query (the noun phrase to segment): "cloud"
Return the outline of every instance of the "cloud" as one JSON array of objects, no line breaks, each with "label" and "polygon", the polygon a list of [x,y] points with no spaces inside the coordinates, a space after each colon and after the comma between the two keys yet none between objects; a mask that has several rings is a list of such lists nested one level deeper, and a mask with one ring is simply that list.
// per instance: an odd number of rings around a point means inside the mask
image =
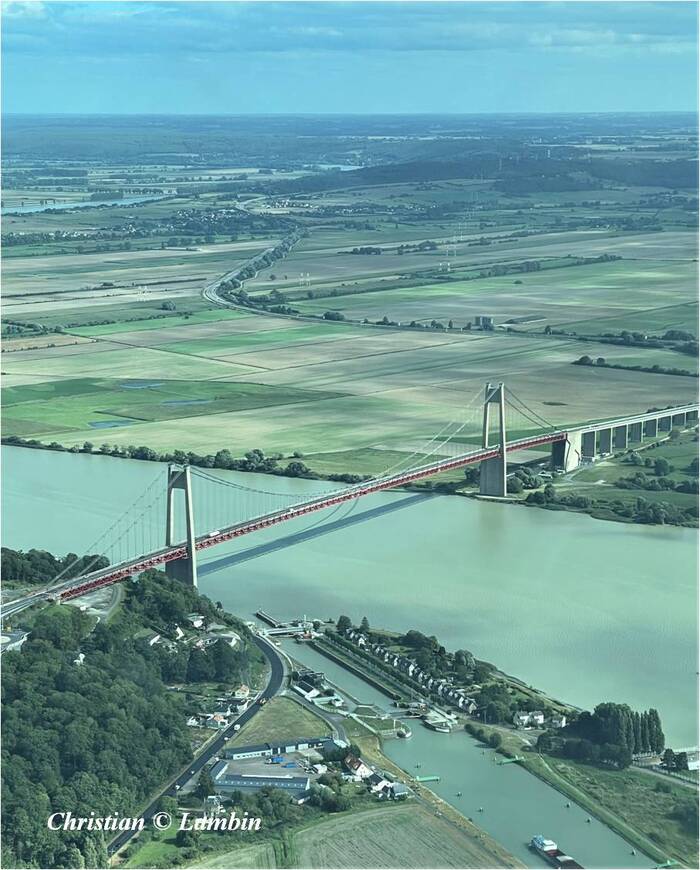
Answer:
[{"label": "cloud", "polygon": [[188,56],[220,54],[240,55],[251,52],[281,53],[304,50],[319,52],[548,52],[575,49],[594,53],[619,51],[684,50],[696,49],[696,4],[678,2],[582,3],[578,2],[442,3],[386,3],[166,2],[135,2],[6,3],[3,8],[6,19],[3,42],[6,52],[38,51],[41,44],[46,52],[66,54],[75,59],[93,54],[114,58],[186,51]]},{"label": "cloud", "polygon": [[35,19],[44,17],[46,13],[46,5],[38,0],[9,0],[11,1],[0,4],[0,11],[3,17],[10,19],[24,18]]}]

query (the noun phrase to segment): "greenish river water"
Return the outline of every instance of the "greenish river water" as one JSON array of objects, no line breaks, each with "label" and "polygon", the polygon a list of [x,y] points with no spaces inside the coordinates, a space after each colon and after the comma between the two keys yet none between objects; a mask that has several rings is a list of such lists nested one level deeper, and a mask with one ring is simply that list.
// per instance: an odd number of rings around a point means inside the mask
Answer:
[{"label": "greenish river water", "polygon": [[[606,699],[659,709],[670,744],[679,747],[697,743],[697,550],[694,530],[614,524],[575,515],[483,503],[452,497],[427,497],[401,493],[375,495],[336,510],[327,519],[320,513],[213,549],[201,560],[200,590],[246,618],[261,607],[276,616],[367,616],[371,624],[399,630],[414,628],[435,635],[449,648],[463,648],[561,699],[586,708]],[[387,743],[387,752],[408,769],[416,759],[443,778],[436,790],[469,816],[483,806],[478,822],[530,866],[540,866],[523,844],[537,832],[551,837],[587,867],[651,866],[642,856],[631,858],[629,846],[598,823],[587,824],[577,808],[567,809],[561,795],[514,765],[498,767],[465,734],[439,735],[417,727],[411,741]],[[3,502],[5,546],[81,552],[157,478],[166,479],[164,466],[104,457],[4,448]],[[297,493],[318,491],[320,482],[218,472],[218,476],[246,487]],[[197,518],[200,533],[220,527],[232,508],[212,497]],[[250,492],[231,490],[230,495],[244,513],[256,499]],[[365,685],[360,698],[372,700],[374,691]],[[352,692],[350,674],[337,679]],[[324,659],[323,669],[331,675],[332,665]],[[195,496],[201,497],[206,484],[199,484]],[[153,523],[162,523],[162,510]]]}]

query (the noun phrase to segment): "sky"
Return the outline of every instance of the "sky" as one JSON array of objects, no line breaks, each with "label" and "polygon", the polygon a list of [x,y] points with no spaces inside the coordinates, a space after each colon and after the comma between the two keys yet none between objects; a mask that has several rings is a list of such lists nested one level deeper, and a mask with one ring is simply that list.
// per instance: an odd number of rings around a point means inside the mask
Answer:
[{"label": "sky", "polygon": [[275,113],[500,113],[692,111],[697,109],[697,4],[693,2],[438,2],[202,2],[51,2],[2,0],[3,112],[8,113],[204,114]]}]

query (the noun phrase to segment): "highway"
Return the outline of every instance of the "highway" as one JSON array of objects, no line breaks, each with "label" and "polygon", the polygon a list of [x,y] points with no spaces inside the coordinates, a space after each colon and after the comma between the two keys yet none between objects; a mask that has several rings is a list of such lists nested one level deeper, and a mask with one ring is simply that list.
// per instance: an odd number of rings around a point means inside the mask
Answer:
[{"label": "highway", "polygon": [[[159,808],[160,801],[165,796],[176,797],[179,791],[191,778],[199,773],[221,750],[234,733],[236,724],[242,726],[252,718],[260,709],[259,700],[270,699],[279,693],[283,685],[285,674],[284,661],[273,645],[257,635],[253,640],[269,661],[271,670],[268,683],[255,702],[235,720],[192,762],[151,802],[141,815],[147,824]],[[124,847],[137,832],[133,831],[124,831],[112,840],[107,847],[108,854],[112,856],[120,849]]]}]

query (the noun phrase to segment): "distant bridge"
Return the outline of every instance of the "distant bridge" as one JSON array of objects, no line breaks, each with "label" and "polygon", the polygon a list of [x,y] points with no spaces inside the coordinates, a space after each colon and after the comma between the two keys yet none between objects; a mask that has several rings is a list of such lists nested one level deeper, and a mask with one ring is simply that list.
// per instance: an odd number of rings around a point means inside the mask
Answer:
[{"label": "distant bridge", "polygon": [[[220,485],[236,490],[239,504],[242,491],[292,500],[293,495],[265,492],[216,478],[199,469],[171,465],[168,470],[165,546],[151,549],[136,557],[130,556],[107,567],[70,579],[57,578],[51,585],[1,606],[0,617],[5,618],[43,600],[66,601],[132,577],[146,570],[165,566],[167,574],[193,586],[197,586],[197,554],[222,543],[376,493],[397,488],[445,472],[481,463],[480,489],[481,495],[499,498],[506,497],[507,455],[524,450],[551,445],[552,468],[570,471],[600,455],[657,437],[659,432],[669,432],[674,426],[683,427],[698,420],[698,402],[560,429],[552,428],[531,436],[506,440],[506,393],[511,406],[531,425],[549,426],[546,422],[500,383],[486,385],[482,408],[481,445],[452,457],[436,456],[464,428],[463,424],[409,467],[380,475],[366,481],[321,493],[272,509],[257,512],[205,535],[195,535],[192,473]],[[179,490],[184,494],[185,540],[175,541],[175,495]],[[145,510],[131,522],[135,537],[147,514]],[[492,417],[497,414],[497,436],[493,444]],[[437,441],[440,432],[428,444]]]}]

